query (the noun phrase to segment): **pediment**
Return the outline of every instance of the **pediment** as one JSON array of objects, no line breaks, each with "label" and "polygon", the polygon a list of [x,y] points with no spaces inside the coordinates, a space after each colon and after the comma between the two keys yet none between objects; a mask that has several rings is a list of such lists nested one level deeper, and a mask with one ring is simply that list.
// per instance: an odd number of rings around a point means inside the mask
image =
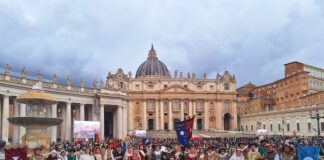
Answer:
[{"label": "pediment", "polygon": [[193,91],[181,85],[177,84],[174,84],[170,86],[161,90],[161,92],[167,92],[171,93],[169,92],[176,93],[174,92],[179,93],[189,93]]}]

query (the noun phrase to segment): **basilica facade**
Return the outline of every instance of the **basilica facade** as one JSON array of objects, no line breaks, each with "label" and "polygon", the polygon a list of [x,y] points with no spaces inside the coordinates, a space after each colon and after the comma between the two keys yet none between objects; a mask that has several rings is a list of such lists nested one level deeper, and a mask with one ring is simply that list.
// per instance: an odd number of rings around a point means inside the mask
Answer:
[{"label": "basilica facade", "polygon": [[149,132],[172,132],[174,129],[174,122],[189,117],[195,116],[194,130],[206,131],[223,130],[238,130],[237,117],[237,106],[236,83],[235,76],[226,71],[209,79],[205,73],[200,79],[193,73],[184,74],[181,72],[175,71],[172,75],[164,63],[158,59],[156,51],[152,46],[145,61],[141,63],[134,76],[131,72],[125,73],[122,69],[118,69],[115,73],[108,72],[105,83],[102,79],[100,82],[94,81],[92,87],[86,87],[84,82],[81,78],[79,85],[72,84],[71,76],[66,77],[65,84],[59,83],[57,75],[54,75],[51,81],[44,81],[40,71],[35,79],[27,77],[27,69],[23,68],[20,76],[10,74],[10,65],[5,66],[4,73],[0,75],[0,93],[1,136],[3,140],[7,141],[11,139],[14,142],[19,142],[24,132],[24,128],[20,128],[9,124],[7,118],[15,116],[28,116],[28,106],[23,104],[19,104],[14,100],[17,96],[28,91],[35,84],[41,85],[45,92],[52,95],[57,98],[58,103],[53,105],[49,106],[45,115],[48,117],[58,117],[64,120],[60,126],[52,127],[47,131],[53,141],[58,139],[63,140],[73,140],[73,120],[90,121],[100,121],[100,132],[101,138],[106,137],[116,137],[121,138],[127,135],[130,131],[139,130],[146,130]]}]

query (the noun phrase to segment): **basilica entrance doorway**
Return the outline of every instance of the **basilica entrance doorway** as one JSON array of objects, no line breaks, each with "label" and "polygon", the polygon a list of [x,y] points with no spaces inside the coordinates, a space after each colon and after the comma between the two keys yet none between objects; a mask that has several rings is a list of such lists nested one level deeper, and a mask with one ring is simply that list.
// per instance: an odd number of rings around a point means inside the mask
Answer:
[{"label": "basilica entrance doorway", "polygon": [[152,119],[148,119],[148,130],[154,130],[154,120]]},{"label": "basilica entrance doorway", "polygon": [[230,130],[230,123],[231,115],[228,113],[227,112],[224,116],[224,130]]},{"label": "basilica entrance doorway", "polygon": [[203,130],[203,124],[202,119],[197,119],[197,129],[199,130]]},{"label": "basilica entrance doorway", "polygon": [[104,122],[105,120],[104,127],[104,135],[105,137],[109,137],[112,138],[113,136],[113,112],[105,112],[104,115]]}]

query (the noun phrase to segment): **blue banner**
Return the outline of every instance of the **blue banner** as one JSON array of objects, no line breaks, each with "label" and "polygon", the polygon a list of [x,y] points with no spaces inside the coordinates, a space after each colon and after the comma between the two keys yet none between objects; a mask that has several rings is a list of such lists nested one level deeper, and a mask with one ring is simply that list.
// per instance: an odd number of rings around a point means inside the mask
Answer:
[{"label": "blue banner", "polygon": [[318,147],[311,147],[301,146],[303,147],[298,147],[297,151],[298,155],[298,160],[317,160],[319,156],[320,149],[319,145]]},{"label": "blue banner", "polygon": [[175,127],[177,135],[178,142],[183,145],[185,146],[189,146],[189,142],[186,130],[186,122],[185,120],[183,121],[175,121]]}]

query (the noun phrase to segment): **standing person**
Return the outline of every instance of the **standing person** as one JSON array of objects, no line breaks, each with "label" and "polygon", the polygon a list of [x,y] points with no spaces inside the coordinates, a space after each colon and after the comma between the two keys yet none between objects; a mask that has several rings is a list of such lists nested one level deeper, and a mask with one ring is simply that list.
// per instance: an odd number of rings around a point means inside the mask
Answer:
[{"label": "standing person", "polygon": [[208,146],[207,156],[208,160],[218,160],[218,154],[215,152],[213,147],[211,145],[209,148]]},{"label": "standing person", "polygon": [[242,149],[237,149],[234,155],[233,154],[229,160],[244,160],[245,159],[243,154],[241,150]]},{"label": "standing person", "polygon": [[48,158],[45,160],[58,160],[57,151],[56,150],[52,150],[49,154]]},{"label": "standing person", "polygon": [[177,144],[174,148],[174,156],[176,160],[183,160],[184,158],[184,156],[182,152],[181,153],[181,149]]},{"label": "standing person", "polygon": [[220,148],[219,151],[219,160],[228,160],[229,158],[228,153],[227,153],[225,148]]},{"label": "standing person", "polygon": [[205,148],[201,147],[200,146],[198,156],[198,160],[207,160],[207,155],[206,157],[204,149]]},{"label": "standing person", "polygon": [[258,151],[257,148],[257,144],[253,143],[249,145],[249,150],[248,154],[246,158],[249,160],[257,160],[261,159],[261,155]]},{"label": "standing person", "polygon": [[75,150],[76,149],[73,148],[69,149],[69,154],[67,155],[67,159],[70,160],[78,160],[78,158],[76,154],[75,155]]},{"label": "standing person", "polygon": [[122,148],[120,144],[117,144],[114,151],[113,152],[113,159],[118,160],[123,160],[124,156],[125,153],[122,151]]},{"label": "standing person", "polygon": [[139,151],[138,150],[134,150],[133,153],[133,155],[131,157],[130,156],[128,160],[141,160],[141,156],[139,155]]},{"label": "standing person", "polygon": [[262,160],[278,160],[280,159],[279,154],[276,153],[274,145],[267,143],[269,144],[265,144],[265,147],[267,151],[263,157],[262,156]]},{"label": "standing person", "polygon": [[161,160],[161,156],[162,154],[159,146],[157,146],[156,145],[155,150],[152,155],[152,159],[155,160]]},{"label": "standing person", "polygon": [[83,153],[80,157],[80,160],[95,160],[95,157],[91,154],[91,150],[88,146],[85,150],[84,155]]},{"label": "standing person", "polygon": [[113,160],[112,151],[110,148],[107,148],[105,151],[104,155],[104,159],[107,160]]},{"label": "standing person", "polygon": [[295,153],[294,152],[293,148],[290,146],[286,144],[285,146],[284,144],[283,151],[280,155],[280,160],[297,160],[297,157]]},{"label": "standing person", "polygon": [[67,160],[67,155],[65,150],[63,150],[60,152],[59,159],[62,160]]},{"label": "standing person", "polygon": [[95,160],[104,160],[102,155],[101,150],[99,147],[95,147],[94,152],[94,154]]},{"label": "standing person", "polygon": [[197,160],[197,152],[195,148],[195,147],[192,146],[187,157],[185,157],[185,160]]},{"label": "standing person", "polygon": [[44,160],[45,158],[41,153],[41,148],[42,147],[38,146],[34,149],[34,154],[31,156],[31,160]]},{"label": "standing person", "polygon": [[146,160],[148,156],[146,155],[148,155],[145,148],[143,144],[140,144],[139,147],[139,153],[141,157],[142,160]]},{"label": "standing person", "polygon": [[169,146],[168,144],[167,149],[167,150],[163,152],[162,153],[162,159],[164,160],[168,160],[172,158],[174,158],[174,152],[170,144]]},{"label": "standing person", "polygon": [[128,160],[129,160],[129,158],[133,156],[133,147],[129,144],[127,147],[127,149],[125,153],[125,158],[123,159]]}]

